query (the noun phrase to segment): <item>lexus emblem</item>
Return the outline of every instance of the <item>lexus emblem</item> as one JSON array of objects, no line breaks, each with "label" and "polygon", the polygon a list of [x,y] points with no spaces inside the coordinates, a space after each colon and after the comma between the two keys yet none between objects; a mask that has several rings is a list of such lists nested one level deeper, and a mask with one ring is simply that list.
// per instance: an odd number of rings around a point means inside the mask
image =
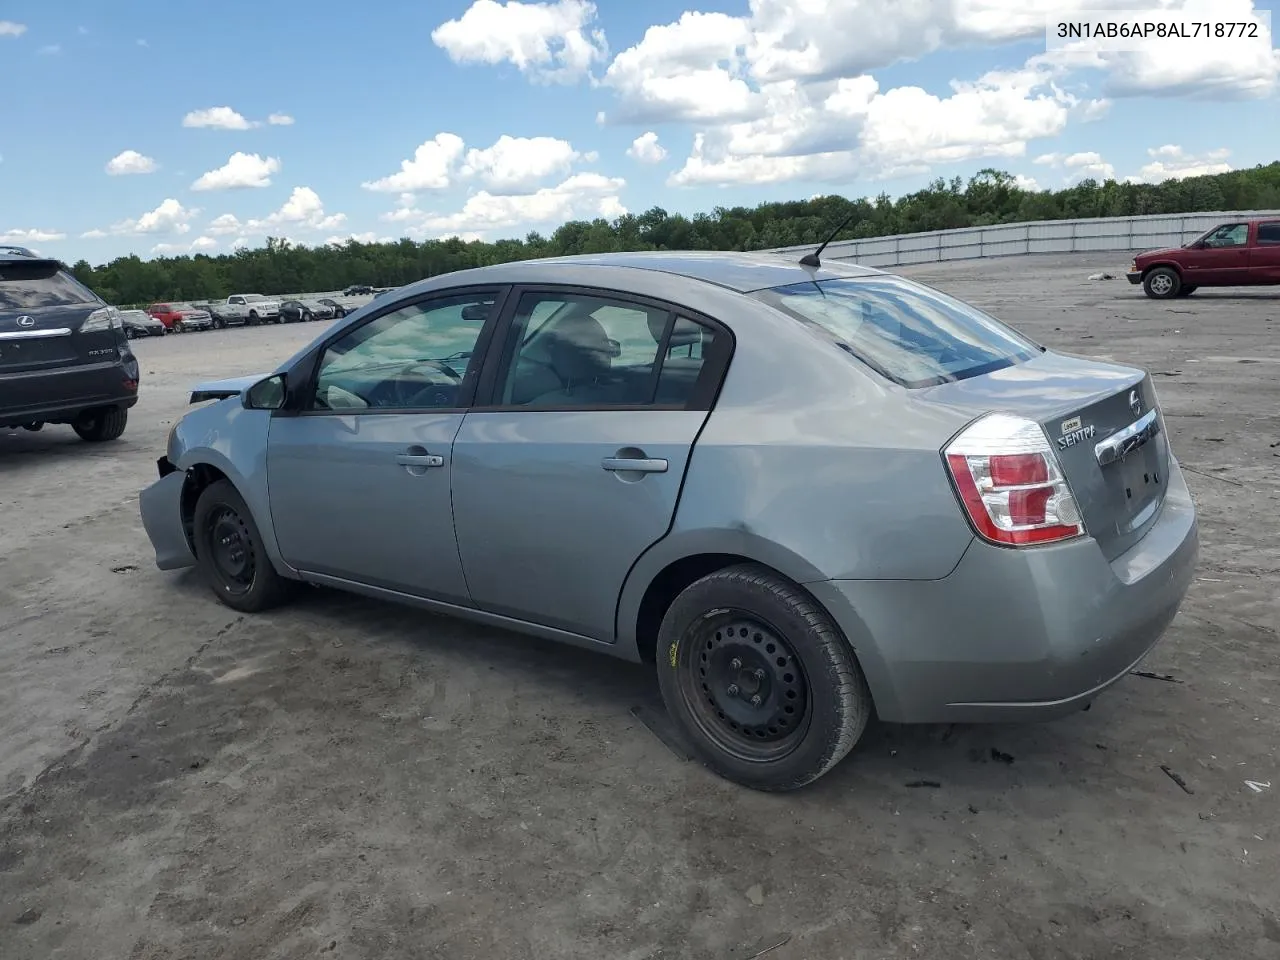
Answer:
[{"label": "lexus emblem", "polygon": [[24,315],[17,318],[17,324],[22,327],[31,327],[35,325],[35,319],[28,315]]},{"label": "lexus emblem", "polygon": [[1142,401],[1136,389],[1131,391],[1128,401],[1131,411],[1135,417],[1139,416],[1142,412],[1143,406]]}]

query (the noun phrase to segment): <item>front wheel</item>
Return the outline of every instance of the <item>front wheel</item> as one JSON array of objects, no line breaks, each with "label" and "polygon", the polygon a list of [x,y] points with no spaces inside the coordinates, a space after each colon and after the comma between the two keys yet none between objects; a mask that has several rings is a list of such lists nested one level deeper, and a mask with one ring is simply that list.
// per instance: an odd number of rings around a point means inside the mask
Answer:
[{"label": "front wheel", "polygon": [[812,783],[836,765],[858,742],[874,710],[869,689],[850,646],[825,611],[798,587],[764,567],[746,564],[711,573],[685,589],[670,606],[662,622],[657,647],[658,676],[666,708],[695,751],[714,772],[738,784],[762,791],[790,791]]},{"label": "front wheel", "polygon": [[260,612],[278,605],[287,598],[290,583],[276,572],[264,550],[262,537],[247,505],[230,481],[218,480],[201,492],[196,504],[193,521],[195,548],[198,566],[214,594],[226,605],[241,612]]},{"label": "front wheel", "polygon": [[123,407],[106,407],[83,412],[71,425],[81,439],[91,442],[104,442],[118,439],[123,433],[127,424],[127,409]]},{"label": "front wheel", "polygon": [[1170,267],[1157,267],[1147,273],[1143,280],[1144,291],[1148,297],[1156,299],[1166,299],[1176,297],[1182,285],[1180,275]]},{"label": "front wheel", "polygon": [[185,324],[181,321],[176,321],[173,325],[172,330],[176,333],[181,333],[185,332]]}]

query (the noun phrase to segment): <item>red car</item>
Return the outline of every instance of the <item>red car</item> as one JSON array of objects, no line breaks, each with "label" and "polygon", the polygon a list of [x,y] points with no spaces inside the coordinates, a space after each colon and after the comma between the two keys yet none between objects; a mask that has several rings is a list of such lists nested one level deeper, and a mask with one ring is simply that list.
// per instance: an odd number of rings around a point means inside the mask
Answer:
[{"label": "red car", "polygon": [[1280,219],[1242,220],[1218,225],[1184,246],[1147,251],[1137,255],[1126,275],[1131,284],[1141,284],[1148,297],[1159,299],[1188,296],[1201,286],[1235,286],[1280,285]]},{"label": "red car", "polygon": [[177,305],[165,303],[158,303],[150,306],[146,312],[162,322],[170,332],[182,332],[186,330],[200,330],[209,329],[212,325],[212,318],[208,311],[192,308],[181,308]]}]

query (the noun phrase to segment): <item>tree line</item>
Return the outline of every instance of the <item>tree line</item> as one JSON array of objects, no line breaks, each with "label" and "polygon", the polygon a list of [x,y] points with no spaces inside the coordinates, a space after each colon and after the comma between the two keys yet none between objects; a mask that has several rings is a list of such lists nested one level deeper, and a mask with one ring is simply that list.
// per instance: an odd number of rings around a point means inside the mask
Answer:
[{"label": "tree line", "polygon": [[852,217],[836,239],[850,239],[1039,220],[1280,208],[1280,162],[1227,173],[1147,184],[1087,179],[1060,190],[1031,191],[1019,188],[1012,174],[986,168],[967,180],[938,178],[922,190],[894,199],[883,193],[873,199],[828,195],[801,201],[763,203],[753,207],[720,207],[688,217],[656,206],[640,214],[565,223],[548,236],[533,231],[522,239],[467,242],[457,238],[416,242],[407,238],[391,243],[349,242],[309,247],[270,237],[264,246],[215,256],[203,254],[158,257],[146,261],[133,254],[96,267],[81,259],[71,267],[75,275],[108,302],[120,305],[215,299],[246,291],[273,294],[341,289],[353,284],[397,286],[442,273],[506,261],[573,254],[647,250],[751,250],[819,243],[846,217]]}]

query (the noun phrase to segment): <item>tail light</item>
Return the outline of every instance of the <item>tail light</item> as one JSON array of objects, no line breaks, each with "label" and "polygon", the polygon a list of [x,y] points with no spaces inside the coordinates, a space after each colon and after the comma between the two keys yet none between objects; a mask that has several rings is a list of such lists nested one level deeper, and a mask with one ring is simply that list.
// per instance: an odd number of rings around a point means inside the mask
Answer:
[{"label": "tail light", "polygon": [[79,331],[83,333],[104,331],[114,329],[123,329],[123,325],[117,310],[113,307],[108,306],[95,310],[84,320]]},{"label": "tail light", "polygon": [[976,421],[959,434],[943,453],[962,505],[977,533],[991,543],[1014,546],[1044,544],[1067,540],[1084,535],[1085,531],[1077,504],[1043,429],[1032,420],[1004,414],[990,414]]}]

